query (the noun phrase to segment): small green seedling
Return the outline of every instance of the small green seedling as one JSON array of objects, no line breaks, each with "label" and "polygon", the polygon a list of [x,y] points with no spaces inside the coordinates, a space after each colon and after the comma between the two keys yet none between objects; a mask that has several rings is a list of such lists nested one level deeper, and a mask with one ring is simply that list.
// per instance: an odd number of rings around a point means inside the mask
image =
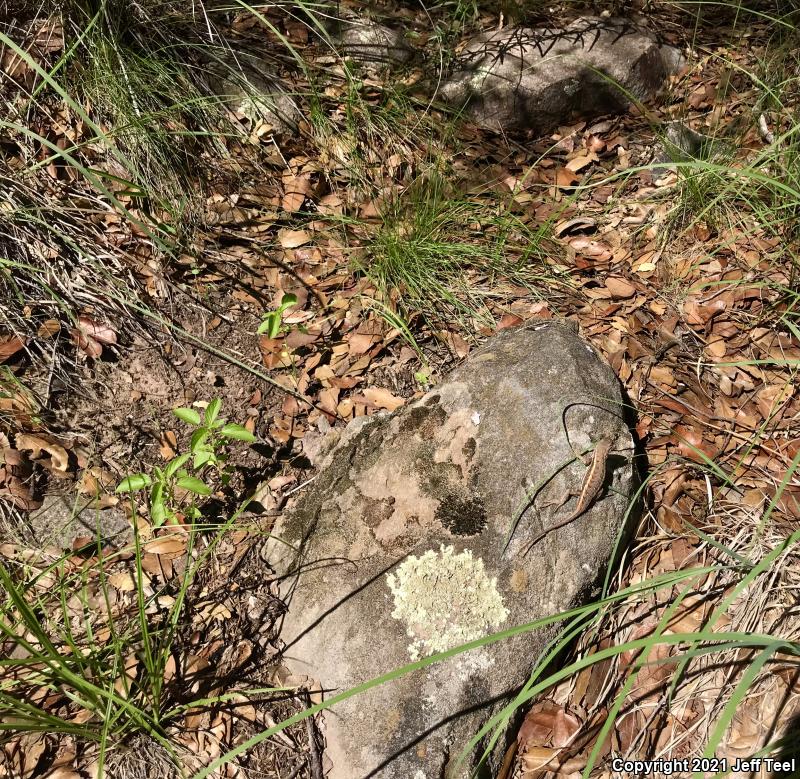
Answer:
[{"label": "small green seedling", "polygon": [[426,387],[430,384],[431,372],[430,366],[426,365],[418,371],[414,373],[414,378],[421,386]]},{"label": "small green seedling", "polygon": [[251,443],[257,441],[256,437],[241,425],[230,423],[218,416],[222,401],[215,399],[208,404],[203,417],[193,408],[177,408],[172,411],[178,419],[196,428],[190,438],[190,451],[174,458],[162,469],[154,466],[152,476],[141,473],[124,478],[115,492],[136,492],[149,488],[150,519],[154,527],[175,523],[177,508],[194,523],[200,516],[200,511],[193,501],[187,506],[176,497],[175,490],[180,488],[196,496],[210,496],[212,489],[200,478],[192,474],[185,467],[191,459],[191,469],[196,473],[210,465],[218,471],[224,484],[228,482],[230,474],[225,467],[226,458],[225,451],[231,441],[236,440]]},{"label": "small green seedling", "polygon": [[262,321],[257,330],[257,334],[266,334],[271,340],[279,336],[283,330],[282,321],[283,315],[286,310],[292,306],[297,304],[298,300],[296,295],[291,293],[287,293],[283,295],[280,306],[274,311],[265,312],[262,316]]}]

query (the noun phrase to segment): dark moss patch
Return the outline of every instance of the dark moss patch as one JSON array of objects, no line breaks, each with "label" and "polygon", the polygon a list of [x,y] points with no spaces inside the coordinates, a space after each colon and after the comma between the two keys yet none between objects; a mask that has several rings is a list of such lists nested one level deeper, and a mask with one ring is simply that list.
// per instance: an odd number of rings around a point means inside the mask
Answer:
[{"label": "dark moss patch", "polygon": [[471,438],[467,440],[462,448],[462,453],[466,460],[472,460],[475,454],[477,448],[477,444],[475,438]]},{"label": "dark moss patch", "polygon": [[436,511],[435,517],[451,534],[459,536],[471,536],[479,534],[486,528],[487,518],[483,502],[477,498],[463,499],[451,494],[443,499]]},{"label": "dark moss patch", "polygon": [[422,488],[428,495],[438,500],[442,500],[453,493],[454,488],[458,489],[461,482],[461,471],[459,467],[450,462],[433,462],[434,448],[429,446],[423,446],[420,452],[420,456],[415,459],[414,466],[415,471],[419,473],[420,477],[419,481]]},{"label": "dark moss patch", "polygon": [[358,463],[358,469],[367,469],[377,462],[381,454],[381,442],[385,433],[386,420],[382,419],[375,422],[367,424],[357,435],[348,447],[341,453],[341,457],[347,459],[348,466]]},{"label": "dark moss patch", "polygon": [[401,419],[399,428],[400,432],[416,432],[425,438],[430,437],[437,428],[443,425],[447,418],[446,411],[439,406],[431,407],[429,403],[424,406],[416,406],[410,409],[408,413]]}]

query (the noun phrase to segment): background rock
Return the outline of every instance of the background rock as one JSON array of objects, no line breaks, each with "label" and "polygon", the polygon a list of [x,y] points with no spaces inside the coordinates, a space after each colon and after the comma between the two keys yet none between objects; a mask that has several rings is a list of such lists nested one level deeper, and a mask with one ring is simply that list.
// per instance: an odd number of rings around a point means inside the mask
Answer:
[{"label": "background rock", "polygon": [[662,86],[667,76],[681,69],[684,59],[675,47],[660,45],[651,35],[622,20],[582,17],[562,29],[509,28],[479,35],[467,43],[453,75],[443,83],[442,97],[456,108],[464,108],[465,116],[482,127],[495,130],[544,132],[568,121],[575,112],[588,116],[625,110],[633,98],[640,100],[650,97]]},{"label": "background rock", "polygon": [[[318,679],[332,695],[425,655],[571,607],[584,598],[608,561],[634,486],[631,437],[620,416],[622,397],[614,373],[569,326],[550,322],[495,335],[435,390],[390,416],[357,419],[321,457],[319,475],[292,512],[280,519],[265,549],[266,560],[280,576],[289,611],[283,626],[284,660],[294,673]],[[520,686],[552,632],[542,631],[476,649],[406,676],[335,706],[325,717],[327,754],[333,762],[332,779],[369,776],[436,778],[507,695]],[[543,507],[580,483],[585,469],[577,462],[558,470],[573,456],[561,423],[565,405],[575,403],[565,413],[572,446],[579,452],[603,435],[614,437],[615,445],[605,497],[573,523],[550,534],[524,555],[529,540],[573,506]],[[527,505],[530,487],[553,476],[536,500],[538,510],[525,511],[505,556],[502,548],[514,517]],[[495,752],[490,769],[495,770],[502,751]]]},{"label": "background rock", "polygon": [[693,160],[708,160],[718,154],[727,153],[732,158],[735,154],[735,149],[729,143],[704,135],[693,130],[681,122],[677,121],[665,125],[663,131],[663,138],[652,162],[660,164],[676,162],[687,162]]},{"label": "background rock", "polygon": [[275,64],[254,55],[245,55],[240,53],[235,61],[206,58],[204,65],[209,88],[232,112],[241,114],[254,123],[266,122],[278,133],[296,132],[302,114],[297,104],[281,80],[273,74]]},{"label": "background rock", "polygon": [[365,17],[351,13],[343,15],[338,43],[338,48],[342,54],[367,66],[377,67],[406,64],[412,57],[414,53],[406,43],[402,32],[385,26]]}]

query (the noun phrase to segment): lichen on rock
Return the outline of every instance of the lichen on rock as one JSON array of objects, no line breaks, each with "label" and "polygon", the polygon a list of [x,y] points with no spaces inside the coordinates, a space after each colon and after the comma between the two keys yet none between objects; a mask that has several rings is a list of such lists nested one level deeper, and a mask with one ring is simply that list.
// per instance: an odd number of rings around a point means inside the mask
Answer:
[{"label": "lichen on rock", "polygon": [[407,649],[412,660],[444,651],[484,636],[488,630],[497,629],[507,618],[509,613],[497,588],[497,579],[487,577],[482,558],[475,558],[469,549],[455,555],[453,546],[441,545],[439,553],[429,550],[420,556],[410,555],[397,567],[396,572],[387,574],[387,583],[394,597],[395,607],[391,617],[405,622],[408,634],[413,640]]}]

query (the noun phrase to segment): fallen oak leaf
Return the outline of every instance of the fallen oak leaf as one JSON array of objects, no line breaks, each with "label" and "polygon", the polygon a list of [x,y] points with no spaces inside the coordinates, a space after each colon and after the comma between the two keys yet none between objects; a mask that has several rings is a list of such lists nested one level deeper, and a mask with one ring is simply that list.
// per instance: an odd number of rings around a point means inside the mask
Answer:
[{"label": "fallen oak leaf", "polygon": [[357,333],[355,332],[347,335],[346,340],[349,344],[351,355],[356,356],[362,355],[368,351],[374,343],[380,340],[380,336],[374,334],[364,333]]},{"label": "fallen oak leaf", "polygon": [[543,747],[548,744],[559,750],[570,743],[580,728],[580,721],[561,707],[550,701],[544,701],[533,706],[525,718],[517,734],[517,739],[522,753],[528,753],[531,749]]},{"label": "fallen oak leaf", "polygon": [[165,536],[147,542],[143,547],[146,552],[154,555],[163,556],[169,559],[177,557],[183,554],[186,548],[186,542],[185,538],[174,536]]},{"label": "fallen oak leaf", "polygon": [[117,344],[117,336],[115,331],[106,325],[102,325],[85,315],[78,316],[77,327],[71,328],[70,333],[74,342],[79,349],[94,359],[100,358],[104,345]]},{"label": "fallen oak leaf", "polygon": [[82,473],[77,488],[80,495],[91,495],[94,499],[90,504],[91,508],[103,509],[117,505],[119,500],[113,493],[115,480],[112,474],[98,467],[94,466],[85,469]]},{"label": "fallen oak leaf", "polygon": [[727,344],[725,338],[719,336],[711,338],[706,345],[704,350],[710,361],[721,361],[725,356],[727,352]]},{"label": "fallen oak leaf", "polygon": [[372,387],[363,390],[363,395],[369,402],[377,407],[393,411],[405,404],[405,399],[395,396],[388,390],[384,388]]},{"label": "fallen oak leaf", "polygon": [[610,260],[613,255],[608,246],[602,242],[590,239],[582,236],[579,236],[569,241],[569,246],[578,254],[600,260]]},{"label": "fallen oak leaf", "polygon": [[102,344],[107,345],[117,344],[117,334],[113,329],[106,325],[99,324],[89,317],[84,315],[78,316],[78,327],[87,335]]},{"label": "fallen oak leaf", "polygon": [[131,574],[125,570],[120,572],[112,573],[107,577],[108,583],[117,590],[121,592],[130,592],[136,589],[136,584]]},{"label": "fallen oak leaf", "polygon": [[562,189],[567,189],[571,188],[579,181],[579,177],[574,173],[566,168],[561,167],[556,172],[556,185]]},{"label": "fallen oak leaf", "polygon": [[785,407],[788,402],[794,395],[794,387],[787,384],[775,384],[763,387],[756,392],[756,406],[763,417],[769,419],[774,419],[778,415],[782,416],[781,411],[785,411]]},{"label": "fallen oak leaf", "polygon": [[43,503],[41,499],[35,498],[31,490],[28,485],[29,478],[21,477],[14,473],[9,472],[8,468],[4,469],[0,466],[0,498],[7,500],[18,509],[25,511],[32,511],[41,507]]},{"label": "fallen oak leaf", "polygon": [[160,446],[159,448],[159,452],[163,459],[168,461],[175,457],[177,448],[177,438],[173,430],[166,430],[161,435],[159,439]]},{"label": "fallen oak leaf", "polygon": [[[20,451],[31,451],[30,459],[41,462],[47,468],[63,473],[67,472],[69,464],[69,457],[65,448],[54,442],[50,442],[39,436],[27,434],[16,434],[16,449]],[[42,452],[46,452],[49,458],[42,459]]]},{"label": "fallen oak leaf", "polygon": [[626,280],[619,277],[607,277],[605,284],[613,299],[627,299],[636,295],[636,287]]},{"label": "fallen oak leaf", "polygon": [[588,217],[577,217],[558,223],[553,230],[553,235],[558,238],[577,235],[582,233],[585,234],[595,232],[597,228],[597,223],[595,219]]},{"label": "fallen oak leaf", "polygon": [[278,239],[282,248],[287,249],[292,249],[309,243],[312,239],[311,234],[305,230],[281,229],[278,233]]},{"label": "fallen oak leaf", "polygon": [[555,767],[555,762],[562,750],[561,749],[546,747],[530,747],[520,759],[520,761],[526,776],[543,770],[547,767]]},{"label": "fallen oak leaf", "polygon": [[311,174],[306,173],[299,176],[296,176],[289,172],[283,176],[284,194],[281,201],[282,210],[293,213],[301,209],[306,198],[313,193],[313,187],[311,179]]},{"label": "fallen oak leaf", "polygon": [[672,437],[681,455],[687,459],[696,462],[716,461],[720,453],[719,449],[714,446],[704,438],[700,429],[678,424],[674,429]]},{"label": "fallen oak leaf", "polygon": [[497,331],[504,329],[515,327],[523,323],[524,320],[520,317],[514,314],[506,313],[501,318],[497,326]]},{"label": "fallen oak leaf", "polygon": [[25,347],[26,342],[18,336],[12,336],[10,338],[0,342],[0,363],[4,362]]},{"label": "fallen oak leaf", "polygon": [[598,156],[593,152],[588,155],[579,155],[567,162],[565,169],[573,173],[577,173],[589,164],[598,160]]},{"label": "fallen oak leaf", "polygon": [[41,338],[49,338],[57,334],[61,329],[61,325],[59,321],[55,319],[48,319],[40,325],[37,331],[37,335]]}]

